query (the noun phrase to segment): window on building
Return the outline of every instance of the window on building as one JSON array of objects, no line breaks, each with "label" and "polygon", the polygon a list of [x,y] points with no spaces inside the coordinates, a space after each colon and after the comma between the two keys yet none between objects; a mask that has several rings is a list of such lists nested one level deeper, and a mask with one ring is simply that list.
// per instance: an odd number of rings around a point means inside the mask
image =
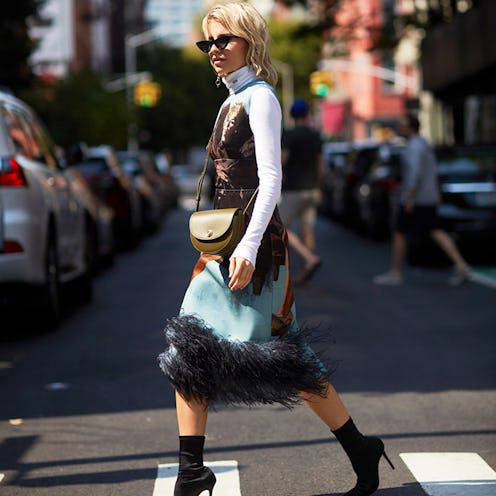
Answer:
[{"label": "window on building", "polygon": [[[396,0],[382,0],[382,14],[383,24],[382,29],[384,37],[393,39],[395,36]],[[394,59],[394,51],[391,49],[384,49],[382,55],[382,64],[384,68],[392,71],[396,70]],[[390,80],[383,80],[383,92],[386,94],[390,94],[394,92],[394,81]]]}]

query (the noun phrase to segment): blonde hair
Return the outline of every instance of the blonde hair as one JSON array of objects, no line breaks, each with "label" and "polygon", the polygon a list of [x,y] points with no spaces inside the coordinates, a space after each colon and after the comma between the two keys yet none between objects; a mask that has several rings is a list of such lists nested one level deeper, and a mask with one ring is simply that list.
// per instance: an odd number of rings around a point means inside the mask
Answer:
[{"label": "blonde hair", "polygon": [[246,63],[254,69],[257,75],[273,86],[277,83],[278,76],[271,59],[270,48],[270,37],[267,24],[262,16],[252,5],[245,2],[232,2],[214,6],[203,19],[202,24],[202,28],[205,36],[208,36],[208,22],[213,19],[223,25],[231,34],[242,38],[247,42],[249,47],[246,57]]}]

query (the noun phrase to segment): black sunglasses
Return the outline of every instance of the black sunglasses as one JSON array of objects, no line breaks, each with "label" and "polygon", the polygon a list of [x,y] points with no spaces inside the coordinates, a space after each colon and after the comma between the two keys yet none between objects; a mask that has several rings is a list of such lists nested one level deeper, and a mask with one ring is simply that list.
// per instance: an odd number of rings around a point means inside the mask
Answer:
[{"label": "black sunglasses", "polygon": [[214,40],[204,40],[195,42],[199,49],[208,54],[214,44],[219,50],[225,49],[231,40],[232,39],[239,38],[238,36],[230,35],[224,35]]}]

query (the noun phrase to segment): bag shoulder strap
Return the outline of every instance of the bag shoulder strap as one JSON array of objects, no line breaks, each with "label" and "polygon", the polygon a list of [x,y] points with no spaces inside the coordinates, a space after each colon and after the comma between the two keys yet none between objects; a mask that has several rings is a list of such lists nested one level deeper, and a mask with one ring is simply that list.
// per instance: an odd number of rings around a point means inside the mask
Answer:
[{"label": "bag shoulder strap", "polygon": [[[196,206],[195,211],[197,212],[199,211],[199,207],[201,196],[201,192],[203,183],[206,173],[211,152],[212,135],[208,141],[207,148],[207,152],[203,168],[199,178],[197,186],[196,199]],[[259,186],[257,186],[248,203],[243,211],[245,215],[249,207],[255,198],[259,190]]]},{"label": "bag shoulder strap", "polygon": [[201,195],[202,186],[207,169],[209,160],[210,159],[211,147],[212,136],[211,136],[208,142],[207,147],[207,152],[203,168],[199,178],[197,186],[196,199],[196,206],[195,211],[199,211],[199,207]]}]

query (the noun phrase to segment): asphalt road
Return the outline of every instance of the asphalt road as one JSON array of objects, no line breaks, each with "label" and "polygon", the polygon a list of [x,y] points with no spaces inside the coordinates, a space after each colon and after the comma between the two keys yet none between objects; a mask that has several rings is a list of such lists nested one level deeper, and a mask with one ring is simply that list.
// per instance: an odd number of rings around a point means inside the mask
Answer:
[{"label": "asphalt road", "polygon": [[[177,438],[173,392],[155,363],[163,345],[162,329],[165,318],[176,314],[196,257],[189,244],[186,212],[178,209],[167,216],[159,233],[145,241],[137,250],[120,256],[115,266],[98,276],[93,304],[70,309],[59,329],[45,334],[35,333],[36,317],[31,318],[33,333],[21,333],[14,321],[7,330],[11,337],[0,340],[0,496],[39,496],[86,495],[153,496],[158,465],[176,462]],[[448,269],[408,268],[406,285],[399,288],[376,287],[371,278],[388,267],[389,245],[366,241],[322,218],[318,224],[318,243],[325,262],[308,287],[295,289],[299,322],[330,330],[321,350],[328,352],[338,366],[333,380],[361,431],[382,436],[396,471],[381,462],[381,487],[376,496],[417,496],[426,495],[400,454],[461,452],[478,453],[494,470],[496,466],[496,290],[472,283],[454,289],[447,285]],[[337,496],[355,484],[349,462],[327,428],[303,405],[291,411],[279,407],[227,408],[220,406],[210,414],[205,457],[207,461],[237,460],[242,496]],[[488,489],[486,496],[496,494],[495,484]]]}]

